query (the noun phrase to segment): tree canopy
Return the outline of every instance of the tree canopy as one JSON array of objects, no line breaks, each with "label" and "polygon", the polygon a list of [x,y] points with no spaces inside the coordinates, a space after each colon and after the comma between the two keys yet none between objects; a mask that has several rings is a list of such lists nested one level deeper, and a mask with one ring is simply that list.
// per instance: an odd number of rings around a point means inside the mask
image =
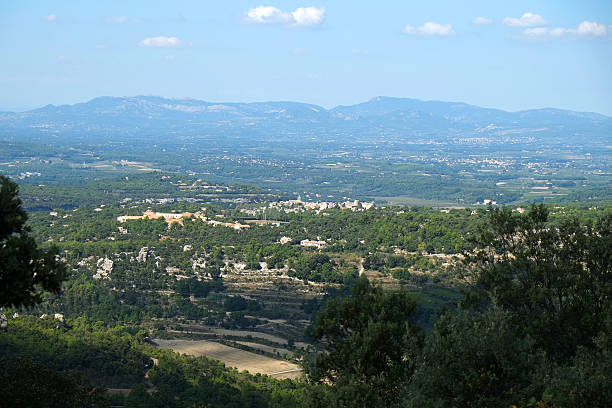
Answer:
[{"label": "tree canopy", "polygon": [[543,347],[554,356],[565,357],[573,355],[579,346],[593,347],[593,338],[606,327],[604,317],[611,311],[612,293],[612,215],[608,214],[595,221],[582,224],[574,218],[565,219],[556,225],[549,222],[547,208],[543,205],[534,205],[527,213],[520,215],[507,208],[491,209],[489,220],[476,241],[476,251],[467,255],[465,260],[472,275],[476,297],[511,313],[523,334],[532,336]]},{"label": "tree canopy", "polygon": [[13,306],[31,306],[41,301],[41,296],[44,291],[59,292],[61,282],[66,278],[66,270],[64,265],[58,258],[58,252],[56,248],[44,249],[39,247],[33,237],[29,236],[29,230],[26,225],[27,215],[21,206],[21,201],[18,196],[18,188],[16,184],[4,176],[0,176],[0,307]]},{"label": "tree canopy", "polygon": [[331,299],[317,316],[311,334],[314,339],[326,344],[326,352],[316,355],[311,363],[306,365],[306,372],[311,382],[330,383],[333,389],[333,398],[327,402],[315,401],[317,406],[331,403],[332,406],[360,407],[391,406],[399,401],[401,384],[410,377],[413,369],[415,353],[418,349],[419,337],[411,320],[415,311],[415,302],[403,291],[389,292],[371,284],[366,277],[362,277],[355,282],[350,297]]},{"label": "tree canopy", "polygon": [[607,375],[612,367],[611,346],[611,281],[612,253],[611,216],[607,214],[593,222],[567,219],[555,224],[548,219],[548,209],[542,205],[534,206],[525,214],[514,213],[509,209],[490,209],[486,222],[475,240],[475,250],[466,254],[465,263],[468,281],[473,285],[459,309],[442,314],[431,333],[427,337],[404,401],[407,407],[482,407],[535,406],[544,408],[561,407],[607,407],[612,396]]},{"label": "tree canopy", "polygon": [[508,209],[489,209],[489,214],[473,240],[473,249],[465,254],[462,270],[468,284],[466,296],[456,309],[441,311],[432,331],[421,342],[409,320],[414,312],[414,304],[400,292],[385,291],[362,278],[356,282],[349,297],[332,299],[318,315],[312,333],[314,338],[324,344],[325,351],[315,355],[306,372],[311,381],[329,385],[327,394],[312,388],[314,406],[342,407],[346,406],[465,407],[607,407],[612,396],[608,378],[612,363],[611,342],[612,216],[608,213],[595,220],[579,220],[567,217],[559,221],[549,220],[549,211],[544,205],[535,205],[523,215]]}]

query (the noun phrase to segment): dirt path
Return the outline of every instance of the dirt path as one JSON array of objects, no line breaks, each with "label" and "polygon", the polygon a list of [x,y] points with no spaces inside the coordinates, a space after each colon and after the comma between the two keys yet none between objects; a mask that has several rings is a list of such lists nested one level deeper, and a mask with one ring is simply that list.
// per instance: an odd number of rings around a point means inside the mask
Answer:
[{"label": "dirt path", "polygon": [[153,367],[147,370],[144,377],[145,377],[147,385],[147,391],[149,394],[153,394],[157,391],[156,387],[153,385],[149,378],[150,371],[159,364],[159,360],[155,358],[150,358],[153,362]]}]

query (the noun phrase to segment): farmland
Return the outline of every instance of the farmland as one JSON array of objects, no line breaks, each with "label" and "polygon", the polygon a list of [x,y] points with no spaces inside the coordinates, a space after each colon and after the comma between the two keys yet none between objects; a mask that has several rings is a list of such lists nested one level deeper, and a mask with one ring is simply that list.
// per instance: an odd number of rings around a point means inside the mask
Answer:
[{"label": "farmland", "polygon": [[198,356],[204,356],[217,359],[223,362],[227,367],[234,367],[240,371],[245,370],[252,374],[261,373],[278,379],[295,378],[299,377],[303,371],[299,365],[285,361],[249,352],[221,344],[217,342],[206,340],[191,340],[175,339],[171,340],[163,339],[154,339],[153,342],[160,347],[171,349],[177,353]]}]

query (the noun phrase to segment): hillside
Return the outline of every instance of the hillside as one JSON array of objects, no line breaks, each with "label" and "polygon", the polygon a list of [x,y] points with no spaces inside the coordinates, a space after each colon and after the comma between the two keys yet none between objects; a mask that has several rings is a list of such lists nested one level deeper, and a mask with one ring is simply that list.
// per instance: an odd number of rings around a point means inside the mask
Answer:
[{"label": "hillside", "polygon": [[377,97],[366,102],[350,106],[339,106],[329,110],[319,106],[296,102],[223,103],[202,101],[194,99],[169,99],[151,96],[99,97],[85,103],[58,106],[52,105],[21,113],[0,112],[0,132],[7,136],[15,132],[24,132],[30,135],[48,135],[63,136],[77,134],[102,135],[114,137],[142,132],[154,132],[158,137],[170,131],[177,136],[215,134],[218,138],[223,134],[238,136],[244,132],[254,132],[243,136],[284,135],[284,140],[305,139],[316,133],[318,138],[327,139],[339,134],[354,133],[373,136],[386,132],[393,136],[408,139],[424,134],[442,138],[466,137],[476,135],[488,137],[500,136],[508,133],[521,134],[536,132],[539,137],[554,137],[569,141],[578,133],[587,135],[594,141],[609,137],[612,126],[612,119],[604,115],[555,109],[539,109],[511,112],[454,102],[428,101],[403,98]]}]

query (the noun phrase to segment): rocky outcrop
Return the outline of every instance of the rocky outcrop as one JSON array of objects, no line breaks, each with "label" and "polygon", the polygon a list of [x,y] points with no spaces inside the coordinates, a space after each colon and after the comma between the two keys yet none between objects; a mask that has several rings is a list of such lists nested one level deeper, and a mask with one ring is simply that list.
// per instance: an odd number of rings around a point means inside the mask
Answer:
[{"label": "rocky outcrop", "polygon": [[92,275],[94,279],[110,279],[110,275],[113,269],[114,264],[112,260],[108,258],[100,258],[97,262],[97,269],[96,274]]}]

